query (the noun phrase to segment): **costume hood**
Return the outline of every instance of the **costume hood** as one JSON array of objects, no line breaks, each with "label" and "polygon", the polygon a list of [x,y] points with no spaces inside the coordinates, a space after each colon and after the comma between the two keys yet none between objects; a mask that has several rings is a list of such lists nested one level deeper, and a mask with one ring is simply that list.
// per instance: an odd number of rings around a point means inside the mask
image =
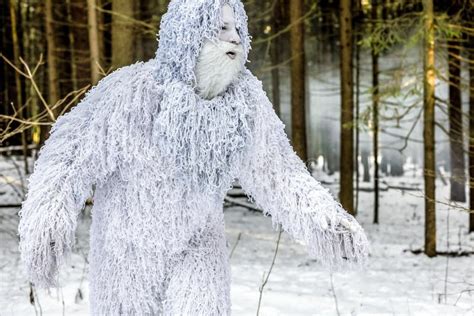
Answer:
[{"label": "costume hood", "polygon": [[159,44],[156,54],[157,66],[156,76],[159,82],[163,83],[167,81],[174,80],[180,81],[191,85],[195,85],[196,79],[194,72],[195,65],[205,39],[217,40],[222,22],[221,13],[222,6],[226,4],[233,8],[236,25],[244,52],[244,64],[247,58],[250,47],[251,38],[248,33],[247,16],[242,3],[240,0],[172,0],[169,5],[167,13],[162,16],[158,38]]}]

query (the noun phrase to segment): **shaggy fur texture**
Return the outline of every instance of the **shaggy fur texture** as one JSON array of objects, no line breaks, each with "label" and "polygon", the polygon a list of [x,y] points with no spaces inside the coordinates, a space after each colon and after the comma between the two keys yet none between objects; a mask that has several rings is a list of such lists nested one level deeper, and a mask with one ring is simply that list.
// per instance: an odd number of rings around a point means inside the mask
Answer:
[{"label": "shaggy fur texture", "polygon": [[206,38],[215,39],[219,31],[220,9],[223,3],[229,3],[234,10],[243,47],[243,63],[247,58],[250,42],[247,30],[247,18],[240,0],[172,0],[161,24],[159,47],[155,59],[121,68],[100,81],[77,106],[57,120],[34,165],[34,172],[28,179],[28,192],[21,209],[19,229],[21,258],[31,282],[40,287],[59,286],[57,271],[73,248],[78,214],[95,187],[89,258],[91,315],[230,315],[230,271],[224,231],[223,199],[234,178],[238,178],[251,199],[270,216],[274,225],[280,224],[291,236],[307,245],[309,254],[332,268],[363,263],[368,255],[368,243],[362,228],[309,173],[290,145],[282,123],[275,113],[258,79],[245,68],[224,92],[208,100],[195,93],[196,79],[194,71],[198,55]]}]

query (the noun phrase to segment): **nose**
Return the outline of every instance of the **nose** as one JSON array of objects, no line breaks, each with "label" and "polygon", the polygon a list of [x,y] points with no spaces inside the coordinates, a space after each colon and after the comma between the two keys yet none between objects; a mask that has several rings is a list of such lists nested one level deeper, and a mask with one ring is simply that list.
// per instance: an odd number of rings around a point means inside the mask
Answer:
[{"label": "nose", "polygon": [[230,42],[233,44],[237,45],[241,43],[241,40],[239,35],[235,29],[232,32],[231,36],[230,37]]}]

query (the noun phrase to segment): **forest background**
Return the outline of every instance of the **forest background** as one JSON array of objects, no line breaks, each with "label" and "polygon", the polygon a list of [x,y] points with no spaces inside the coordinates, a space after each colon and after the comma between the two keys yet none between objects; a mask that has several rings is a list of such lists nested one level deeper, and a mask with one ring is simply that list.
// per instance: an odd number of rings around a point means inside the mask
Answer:
[{"label": "forest background", "polygon": [[[343,207],[372,225],[391,224],[392,216],[381,217],[384,211],[384,193],[401,192],[401,198],[422,208],[421,219],[411,230],[421,231],[423,239],[410,253],[450,258],[468,257],[473,255],[474,208],[474,42],[473,1],[395,0],[245,0],[253,42],[248,67],[261,79],[278,115],[285,122],[286,130],[296,151],[320,181],[334,187]],[[15,227],[17,212],[26,190],[26,178],[32,171],[35,156],[47,137],[52,123],[80,101],[86,92],[102,78],[116,69],[134,62],[153,58],[158,44],[157,37],[160,19],[167,9],[168,0],[1,0],[0,5],[0,139],[2,159],[2,180],[0,224],[4,233],[2,238],[16,238]],[[456,227],[468,242],[453,250],[443,244],[445,233],[439,231],[440,210],[456,214]],[[227,204],[255,210],[237,195],[230,192]],[[468,281],[459,292],[471,295],[474,285]],[[400,210],[387,207],[386,213],[391,214]]]}]

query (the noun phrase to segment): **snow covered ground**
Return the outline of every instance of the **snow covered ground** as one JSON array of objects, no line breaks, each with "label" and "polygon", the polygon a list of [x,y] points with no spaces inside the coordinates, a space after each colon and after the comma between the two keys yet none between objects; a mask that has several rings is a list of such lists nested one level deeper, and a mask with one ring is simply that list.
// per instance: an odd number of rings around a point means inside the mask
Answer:
[{"label": "snow covered ground", "polygon": [[[361,192],[358,218],[366,230],[373,247],[368,267],[365,271],[339,272],[331,275],[307,256],[304,247],[292,241],[286,233],[282,235],[274,267],[263,292],[260,315],[339,315],[383,315],[474,315],[474,256],[428,258],[422,254],[416,255],[406,250],[422,248],[424,231],[423,199],[420,192],[391,189],[381,192],[380,225],[372,224],[372,192]],[[233,315],[256,315],[260,285],[271,264],[278,235],[277,231],[272,230],[270,219],[240,207],[232,207],[225,210],[229,251],[235,247],[231,259],[233,279],[232,290]],[[61,270],[61,278],[65,285],[61,290],[37,291],[36,313],[44,315],[88,315],[88,289],[87,274],[88,230],[91,219],[86,217],[79,222],[77,251],[71,256],[70,263]],[[30,304],[30,288],[20,267],[16,240],[17,210],[13,208],[0,208],[0,316],[21,315],[35,315],[35,307]],[[474,234],[467,235],[468,218],[467,213],[440,203],[438,207],[438,250],[448,250],[474,251]],[[3,161],[0,165],[2,171],[0,199],[1,204],[19,202],[10,183],[18,180],[10,164]],[[399,186],[422,182],[419,174],[414,177],[386,178],[387,183]],[[438,195],[441,200],[448,198],[449,188],[440,181],[438,185]],[[11,171],[5,171],[9,165]]]}]

